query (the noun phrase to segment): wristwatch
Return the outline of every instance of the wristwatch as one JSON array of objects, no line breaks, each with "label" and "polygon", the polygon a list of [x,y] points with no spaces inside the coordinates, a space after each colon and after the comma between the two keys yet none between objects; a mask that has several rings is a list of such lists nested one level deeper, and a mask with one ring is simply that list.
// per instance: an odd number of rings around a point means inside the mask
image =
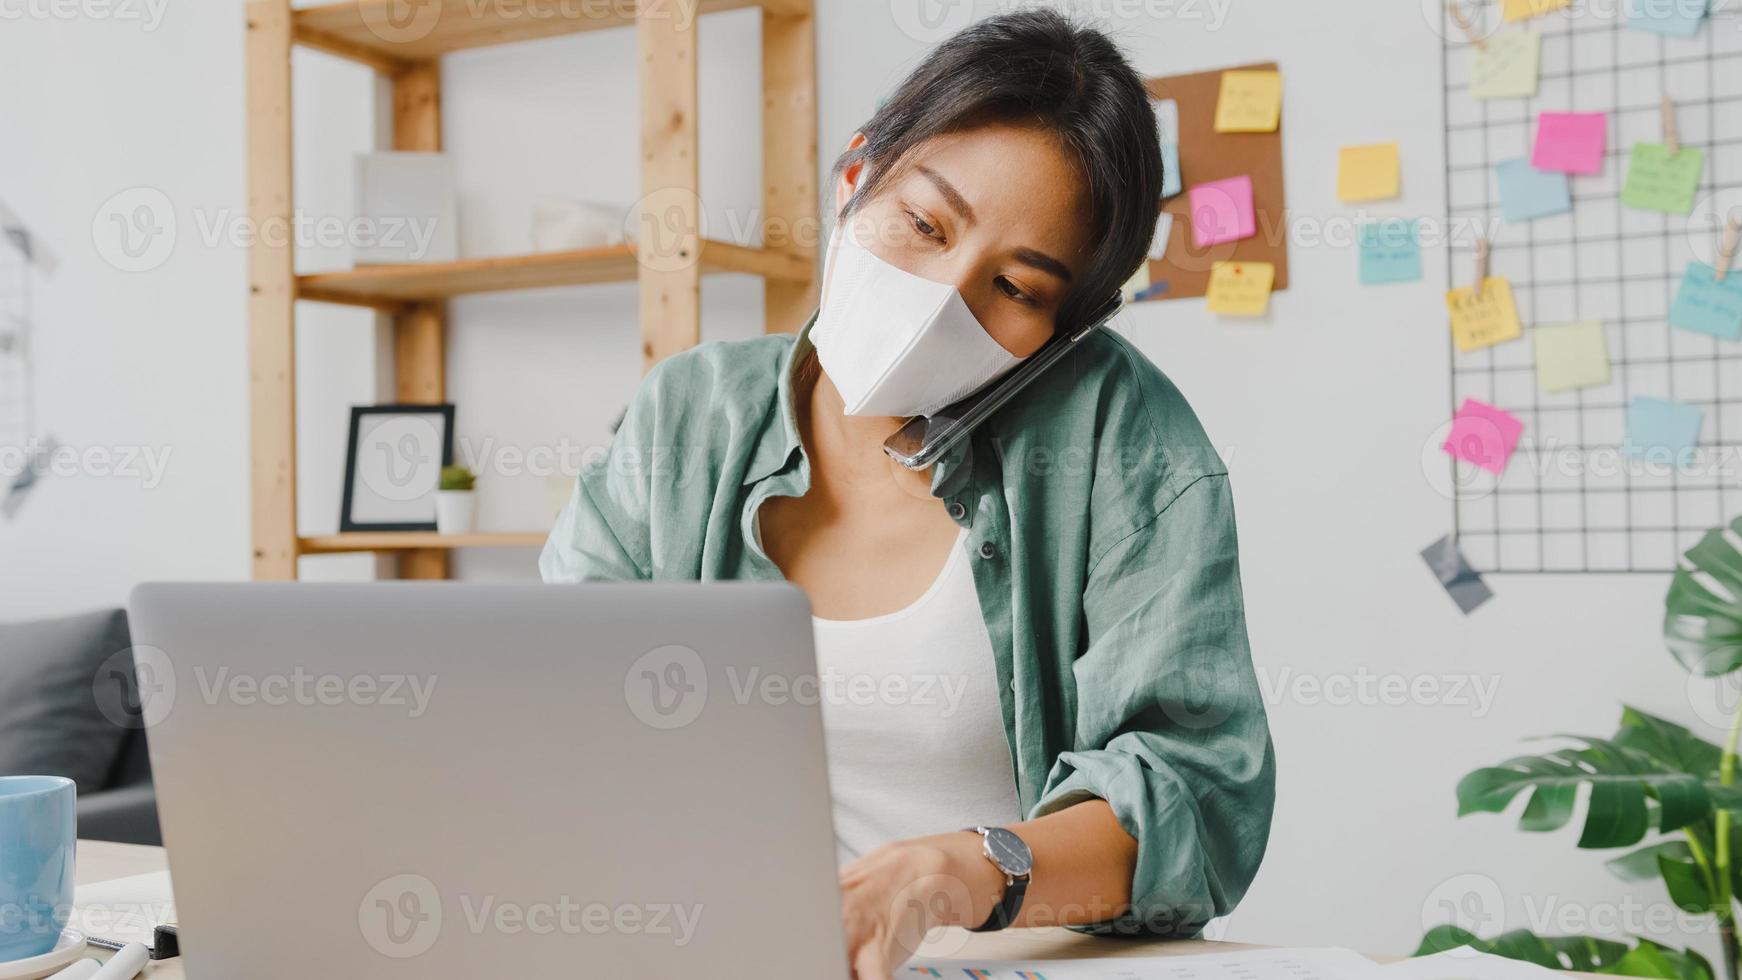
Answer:
[{"label": "wristwatch", "polygon": [[1032,852],[1017,834],[1005,828],[980,826],[967,829],[983,837],[983,855],[1006,877],[1006,889],[1001,900],[993,910],[986,922],[970,931],[975,932],[989,932],[1002,930],[1010,926],[1018,917],[1033,870]]}]

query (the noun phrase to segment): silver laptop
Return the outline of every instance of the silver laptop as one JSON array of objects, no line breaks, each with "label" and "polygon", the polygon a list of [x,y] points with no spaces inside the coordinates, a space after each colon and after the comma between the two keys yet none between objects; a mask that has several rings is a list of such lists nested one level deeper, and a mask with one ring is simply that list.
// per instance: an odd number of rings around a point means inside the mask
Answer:
[{"label": "silver laptop", "polygon": [[735,584],[504,586],[394,584],[143,585],[132,594],[131,623],[161,815],[190,980],[345,978],[610,977],[847,978],[823,740],[816,690],[809,605],[790,586]]}]

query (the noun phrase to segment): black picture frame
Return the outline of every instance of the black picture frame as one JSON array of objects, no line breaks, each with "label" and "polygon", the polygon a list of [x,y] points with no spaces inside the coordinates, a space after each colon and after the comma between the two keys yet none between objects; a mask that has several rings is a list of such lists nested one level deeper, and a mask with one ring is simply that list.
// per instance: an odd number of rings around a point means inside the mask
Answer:
[{"label": "black picture frame", "polygon": [[438,404],[393,404],[369,406],[353,406],[351,410],[340,523],[340,532],[406,532],[433,531],[437,529],[433,511],[433,489],[431,519],[426,522],[380,522],[358,521],[353,518],[363,422],[371,416],[413,415],[418,416],[439,415],[442,421],[441,446],[441,467],[452,466],[454,457],[454,434],[455,406],[450,403]]}]

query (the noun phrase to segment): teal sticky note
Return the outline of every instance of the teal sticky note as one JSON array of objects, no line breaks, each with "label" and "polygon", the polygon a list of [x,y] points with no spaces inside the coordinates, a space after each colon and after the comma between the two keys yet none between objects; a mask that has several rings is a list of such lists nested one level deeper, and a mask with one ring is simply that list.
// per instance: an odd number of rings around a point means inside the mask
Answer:
[{"label": "teal sticky note", "polygon": [[1496,167],[1503,218],[1509,222],[1520,222],[1571,211],[1571,203],[1568,179],[1566,173],[1539,171],[1533,168],[1528,159],[1521,158],[1498,163]]},{"label": "teal sticky note", "polygon": [[1691,38],[1697,33],[1707,13],[1708,0],[1626,0],[1627,27],[1674,37]]},{"label": "teal sticky note", "polygon": [[1637,143],[1633,148],[1622,193],[1622,201],[1627,207],[1684,215],[1691,213],[1704,167],[1705,157],[1703,150],[1684,148],[1672,156],[1662,144]]},{"label": "teal sticky note", "polygon": [[1676,327],[1709,334],[1727,340],[1742,339],[1742,274],[1730,275],[1719,283],[1712,267],[1700,262],[1689,262],[1669,314],[1669,323]]},{"label": "teal sticky note", "polygon": [[1700,406],[1671,400],[1636,396],[1629,403],[1626,414],[1626,437],[1623,450],[1627,455],[1653,463],[1685,466],[1691,463],[1697,448],[1705,411]]},{"label": "teal sticky note", "polygon": [[1163,198],[1173,197],[1183,191],[1183,184],[1179,160],[1179,148],[1177,144],[1165,144],[1161,147],[1164,172],[1164,181],[1162,193]]},{"label": "teal sticky note", "polygon": [[1359,266],[1360,283],[1372,285],[1419,281],[1423,276],[1421,251],[1416,220],[1393,219],[1359,225],[1358,230]]}]

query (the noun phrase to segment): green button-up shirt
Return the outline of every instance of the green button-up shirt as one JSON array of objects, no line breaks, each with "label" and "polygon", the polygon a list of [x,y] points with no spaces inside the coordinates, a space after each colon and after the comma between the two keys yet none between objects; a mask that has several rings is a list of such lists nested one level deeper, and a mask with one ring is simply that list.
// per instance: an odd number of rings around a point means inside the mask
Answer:
[{"label": "green button-up shirt", "polygon": [[[1226,470],[1185,399],[1159,370],[1120,336],[1106,330],[1086,341],[932,468],[932,492],[964,528],[983,616],[992,641],[1004,721],[1023,810],[1036,817],[1090,798],[1105,799],[1139,844],[1130,913],[1103,928],[1189,936],[1233,908],[1249,886],[1265,850],[1274,799],[1274,755],[1247,641],[1232,502]],[[760,545],[755,515],[768,497],[805,495],[812,471],[796,424],[794,370],[811,351],[804,334],[704,345],[665,360],[646,377],[608,451],[585,469],[542,554],[546,581],[783,579]]]}]

